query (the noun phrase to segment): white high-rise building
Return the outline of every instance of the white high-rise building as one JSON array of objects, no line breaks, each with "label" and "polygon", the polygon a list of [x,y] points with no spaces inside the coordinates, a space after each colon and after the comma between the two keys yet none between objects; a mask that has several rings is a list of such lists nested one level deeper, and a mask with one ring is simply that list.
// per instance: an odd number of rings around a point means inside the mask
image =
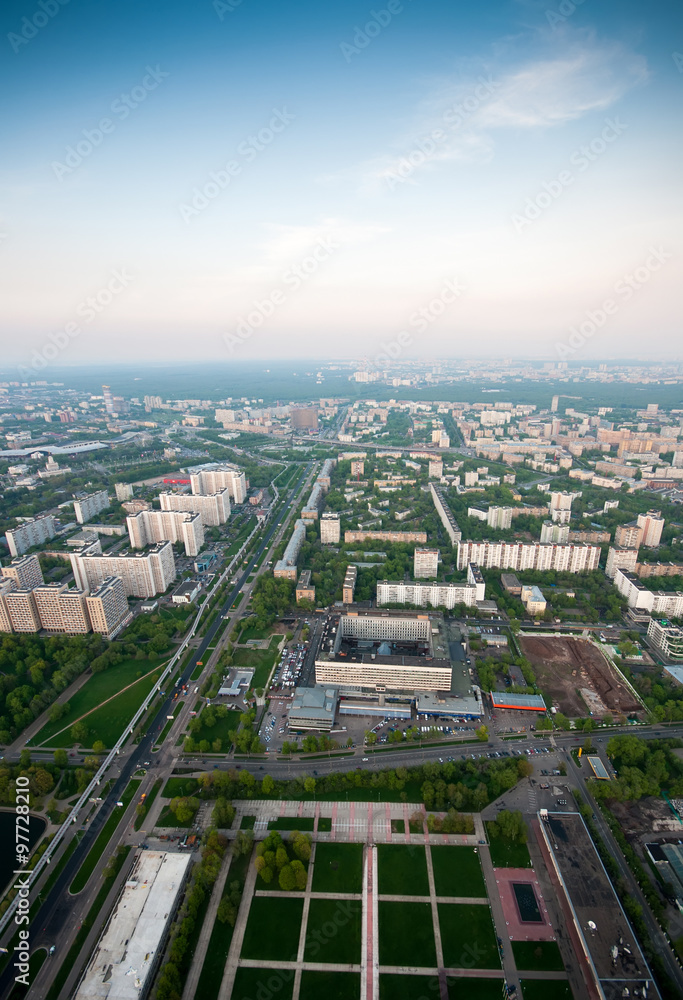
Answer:
[{"label": "white high-rise building", "polygon": [[55,537],[56,531],[55,518],[51,515],[44,515],[25,522],[16,528],[8,530],[5,534],[10,553],[14,557],[24,554],[30,548],[41,544]]},{"label": "white high-rise building", "polygon": [[74,502],[74,510],[77,522],[82,524],[87,522],[110,505],[109,497],[106,491],[98,491]]},{"label": "white high-rise building", "polygon": [[246,500],[247,494],[246,474],[238,469],[227,466],[214,469],[205,469],[190,476],[192,493],[196,495],[212,494],[224,489],[228,489],[231,500],[235,503],[241,503]]},{"label": "white high-rise building", "polygon": [[665,523],[660,511],[651,510],[644,514],[637,515],[637,525],[643,530],[642,543],[643,547],[656,547],[660,544],[663,528]]},{"label": "white high-rise building", "polygon": [[597,569],[599,565],[600,547],[583,543],[575,544],[542,544],[538,542],[524,542],[460,541],[458,546],[457,569],[464,570],[470,562],[486,569],[496,568],[516,570],[534,569],[563,571],[577,573]]},{"label": "white high-rise building", "polygon": [[228,520],[231,511],[228,488],[223,488],[212,494],[208,495],[193,494],[193,495],[162,492],[159,496],[162,511],[196,512],[200,514],[204,526],[219,526]]},{"label": "white high-rise building", "polygon": [[143,548],[150,544],[162,541],[183,542],[187,556],[197,556],[204,543],[204,528],[200,512],[193,513],[178,511],[160,511],[148,510],[129,515],[126,520],[131,547],[136,548]]},{"label": "white high-rise building", "polygon": [[617,570],[624,570],[630,572],[636,571],[635,570],[638,559],[638,550],[634,548],[619,548],[611,546],[608,551],[605,574],[610,579],[614,579],[616,574]]},{"label": "white high-rise building", "polygon": [[125,595],[130,596],[149,598],[166,591],[176,577],[176,570],[172,544],[168,541],[158,543],[144,552],[119,556],[115,555],[103,555],[98,540],[71,554],[71,562],[76,585],[90,594],[111,576],[121,577]]},{"label": "white high-rise building", "polygon": [[416,548],[414,551],[414,576],[416,579],[436,577],[438,572],[438,563],[440,554],[438,549]]},{"label": "white high-rise building", "polygon": [[340,542],[340,514],[332,512],[324,512],[320,520],[321,544],[335,544]]},{"label": "white high-rise building", "polygon": [[541,529],[540,542],[543,544],[551,543],[560,544],[566,544],[569,539],[569,533],[570,529],[569,524],[560,524],[548,520],[544,521]]},{"label": "white high-rise building", "polygon": [[15,580],[16,589],[31,589],[45,584],[38,556],[33,554],[14,559],[10,565],[2,568],[0,572],[3,578]]},{"label": "white high-rise building", "polygon": [[122,502],[131,499],[134,493],[134,488],[132,484],[116,483],[115,485],[116,499]]}]

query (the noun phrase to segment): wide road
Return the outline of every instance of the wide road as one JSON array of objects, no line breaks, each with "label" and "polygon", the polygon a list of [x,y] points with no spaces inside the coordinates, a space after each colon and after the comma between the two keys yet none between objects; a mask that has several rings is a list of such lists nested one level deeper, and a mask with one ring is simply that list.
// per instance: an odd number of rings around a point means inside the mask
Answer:
[{"label": "wide road", "polygon": [[[94,842],[136,770],[150,757],[156,734],[165,723],[167,715],[171,714],[174,703],[174,695],[170,692],[148,725],[148,729],[138,745],[122,751],[120,773],[105,801],[88,826],[79,845],[76,849],[32,922],[33,933],[30,946],[36,947],[42,944],[57,944],[58,950],[55,959],[55,974],[58,968],[57,956],[63,956],[66,951],[58,946],[77,901],[68,895],[68,888]],[[254,553],[248,559],[248,564],[230,592],[214,622],[203,637],[197,650],[181,677],[180,684],[188,682],[197,662],[202,660],[216,633],[223,623],[223,615],[230,611],[242,587],[281,524],[291,513],[291,501],[298,498],[299,492],[314,463],[310,463],[303,468],[295,485],[287,490],[289,500],[273,518]],[[0,975],[0,997],[7,997],[14,984],[14,970],[10,962]]]}]

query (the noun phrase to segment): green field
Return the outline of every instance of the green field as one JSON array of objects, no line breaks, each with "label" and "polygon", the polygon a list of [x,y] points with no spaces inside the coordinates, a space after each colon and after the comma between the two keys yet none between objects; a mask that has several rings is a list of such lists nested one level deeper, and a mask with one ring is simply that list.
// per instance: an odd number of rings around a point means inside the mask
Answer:
[{"label": "green field", "polygon": [[445,967],[450,968],[469,968],[496,969],[500,968],[500,962],[494,927],[488,905],[476,904],[447,904],[439,903],[438,908]]},{"label": "green field", "polygon": [[331,817],[319,817],[318,822],[318,832],[331,832],[332,824]]},{"label": "green field", "polygon": [[194,824],[194,816],[184,822],[179,821],[167,804],[162,810],[154,825],[161,828],[179,828],[188,829]]},{"label": "green field", "polygon": [[[263,968],[237,967],[231,1000],[251,1000],[258,996],[277,996],[277,1000],[291,1000],[292,996],[294,976],[291,971]],[[200,996],[196,993],[195,1000],[201,1000]]]},{"label": "green field", "polygon": [[[416,1000],[416,998],[432,998],[438,1000],[439,995],[438,990],[434,990],[435,977],[393,974],[380,974],[379,979],[379,1000]],[[500,992],[495,1000],[500,1000]]]},{"label": "green field", "polygon": [[475,848],[439,845],[431,847],[431,853],[436,892],[437,896],[454,896],[478,898],[486,898],[487,894],[478,854]]},{"label": "green field", "polygon": [[359,964],[361,959],[361,939],[362,905],[361,900],[312,899],[310,903],[304,961],[326,963]]},{"label": "green field", "polygon": [[238,729],[242,713],[238,711],[230,711],[225,718],[217,718],[214,726],[208,726],[204,725],[195,733],[188,732],[187,735],[192,736],[196,744],[203,740],[207,740],[212,743],[217,738],[222,740],[222,751],[228,751],[233,741],[233,734]]},{"label": "green field", "polygon": [[[69,700],[69,712],[56,722],[48,722],[33,739],[34,746],[39,746],[45,743],[67,726],[66,737],[70,728],[76,720],[119,692],[123,688],[139,679],[137,674],[144,675],[155,669],[163,660],[158,656],[148,660],[126,660],[98,674],[93,674],[86,682]],[[132,711],[124,723],[129,721],[133,713]],[[89,718],[85,725],[91,726]]]},{"label": "green field", "polygon": [[281,817],[277,819],[269,821],[268,826],[268,830],[281,830],[305,832],[312,832],[314,828],[314,817]]},{"label": "green field", "polygon": [[278,645],[283,636],[274,634],[271,639],[268,649],[265,650],[238,648],[233,652],[233,663],[235,667],[244,667],[253,668],[255,672],[252,681],[252,688],[264,687],[278,654]]},{"label": "green field", "polygon": [[356,973],[325,972],[306,970],[302,972],[299,1000],[341,1000],[357,1000],[360,994],[360,975]]},{"label": "green field", "polygon": [[102,855],[121,820],[127,808],[141,783],[140,779],[132,779],[128,784],[119,800],[123,802],[123,808],[115,806],[94,842],[71,884],[69,891],[73,894],[80,892],[86,885],[97,863]]},{"label": "green field", "polygon": [[274,895],[265,897],[253,896],[242,947],[242,957],[265,962],[269,960],[284,961],[295,961],[298,949],[303,905],[303,898],[285,898]]},{"label": "green field", "polygon": [[430,903],[404,902],[389,902],[380,900],[378,904],[379,918],[379,959],[381,965],[424,967],[436,967],[436,956],[431,907]]},{"label": "green field", "polygon": [[191,796],[195,795],[199,788],[199,783],[195,778],[187,777],[172,777],[167,780],[162,792],[162,797],[171,799],[177,797]]},{"label": "green field", "polygon": [[[207,951],[197,986],[194,1000],[217,1000],[233,935],[233,929],[228,922],[224,924],[216,920],[213,926]],[[230,866],[223,893],[223,897],[229,894],[231,884],[238,881],[243,889],[250,862],[250,854],[231,859]]]},{"label": "green field", "polygon": [[512,948],[516,966],[518,970],[527,971],[564,971],[565,967],[557,943],[553,941],[539,941],[535,942],[527,941],[512,941]]},{"label": "green field", "polygon": [[318,842],[315,847],[312,892],[323,892],[361,893],[362,889],[363,857],[363,844]]},{"label": "green field", "polygon": [[392,844],[379,844],[377,848],[378,864],[378,890],[380,894],[429,896],[429,887],[425,849],[422,845]]},{"label": "green field", "polygon": [[568,983],[561,980],[542,980],[521,980],[522,994],[523,1000],[547,1000],[550,993],[554,1000],[574,1000],[572,991]]},{"label": "green field", "polygon": [[520,843],[504,838],[493,838],[489,836],[491,860],[494,866],[500,868],[531,868],[531,861],[526,843]]}]

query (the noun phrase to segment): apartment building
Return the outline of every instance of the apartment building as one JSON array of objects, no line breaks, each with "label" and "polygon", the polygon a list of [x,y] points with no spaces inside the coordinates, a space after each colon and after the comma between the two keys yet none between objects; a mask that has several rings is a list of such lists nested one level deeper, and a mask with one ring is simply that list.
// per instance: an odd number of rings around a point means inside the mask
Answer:
[{"label": "apartment building", "polygon": [[636,521],[623,525],[617,526],[615,530],[614,542],[615,548],[621,548],[638,549],[642,543],[643,537],[643,529]]},{"label": "apartment building", "polygon": [[431,460],[430,458],[428,469],[429,478],[435,478],[440,480],[443,476],[443,460]]},{"label": "apartment building", "polygon": [[669,618],[678,618],[683,616],[683,592],[650,591],[632,572],[620,569],[615,573],[614,584],[620,594],[625,597],[630,608],[647,611],[652,615],[665,616]]},{"label": "apartment building", "polygon": [[12,632],[13,628],[10,615],[9,608],[6,601],[6,596],[17,589],[14,580],[10,579],[0,579],[0,632]]},{"label": "apartment building", "polygon": [[5,534],[10,553],[14,557],[22,555],[34,546],[40,545],[56,536],[56,527],[54,515],[44,515],[27,521],[16,528],[8,530]]},{"label": "apartment building", "polygon": [[122,580],[118,577],[108,577],[91,594],[86,596],[86,604],[92,630],[106,637],[111,638],[118,632],[131,616],[129,611]]},{"label": "apartment building", "polygon": [[462,537],[462,533],[445,499],[445,494],[441,487],[437,486],[433,483],[430,483],[430,490],[434,504],[443,526],[451,542],[451,546],[459,543]]},{"label": "apartment building", "polygon": [[110,505],[109,497],[106,491],[98,491],[74,502],[74,511],[77,522],[82,524],[87,522]]},{"label": "apartment building", "polygon": [[352,604],[354,601],[356,583],[358,571],[356,566],[350,565],[346,567],[345,577],[343,583],[343,595],[342,599],[344,604]]},{"label": "apartment building", "polygon": [[656,647],[665,658],[678,662],[683,661],[683,629],[673,625],[668,622],[652,618],[648,624],[647,635],[650,643]]},{"label": "apartment building", "polygon": [[218,526],[225,523],[228,519],[231,511],[228,488],[223,488],[211,494],[202,495],[198,494],[183,494],[164,492],[160,493],[159,498],[162,511],[170,511],[199,513],[204,526]]},{"label": "apartment building", "polygon": [[336,544],[340,542],[341,533],[340,532],[340,514],[332,512],[324,512],[320,519],[321,544]]},{"label": "apartment building", "polygon": [[296,586],[295,595],[297,604],[304,599],[315,603],[315,587],[311,582],[311,570],[303,570],[300,575]]},{"label": "apartment building", "polygon": [[460,541],[458,545],[457,569],[465,569],[469,563],[473,563],[485,569],[495,568],[508,569],[519,571],[525,569],[562,571],[576,573],[597,569],[599,565],[600,547],[584,544],[543,544],[539,542],[526,543],[522,542]]},{"label": "apartment building", "polygon": [[165,592],[176,578],[176,568],[171,541],[157,543],[144,552],[121,555],[103,555],[98,540],[71,554],[71,563],[77,587],[90,593],[94,591],[110,577],[117,576],[121,578],[125,595],[146,598]]},{"label": "apartment building", "polygon": [[438,565],[440,553],[438,549],[416,548],[414,554],[414,578],[421,579],[436,577],[438,572]]},{"label": "apartment building", "polygon": [[129,515],[126,520],[131,547],[136,548],[143,548],[150,544],[162,541],[184,544],[186,556],[197,556],[204,543],[204,529],[201,514],[197,512],[165,511],[148,510]]},{"label": "apartment building", "polygon": [[81,590],[70,590],[66,584],[53,583],[38,587],[33,590],[33,596],[42,628],[54,633],[83,634],[89,632],[91,627],[86,604],[86,593]]},{"label": "apartment building", "polygon": [[33,633],[39,631],[41,627],[41,621],[32,590],[13,590],[3,595],[10,621],[11,627],[8,631],[12,631],[20,633]]},{"label": "apartment building", "polygon": [[346,543],[353,542],[359,542],[370,540],[405,543],[426,543],[427,539],[427,532],[417,531],[347,530],[345,532],[344,539]]},{"label": "apartment building", "polygon": [[43,585],[44,580],[38,556],[33,554],[14,559],[10,565],[2,568],[0,572],[3,578],[14,580],[16,589],[31,589]]},{"label": "apartment building", "polygon": [[192,493],[196,495],[204,495],[213,494],[224,489],[228,489],[230,499],[235,503],[243,503],[247,497],[247,489],[246,474],[237,468],[225,466],[213,469],[204,469],[190,476]]},{"label": "apartment building", "polygon": [[637,548],[618,548],[612,545],[608,551],[605,573],[609,579],[614,579],[618,570],[625,570],[631,572],[635,571],[638,558],[638,552]]},{"label": "apartment building", "polygon": [[286,548],[281,559],[276,562],[273,569],[274,577],[288,579],[296,581],[297,577],[297,564],[298,556],[306,536],[306,524],[302,519],[298,519],[295,523],[293,531]]},{"label": "apartment building", "polygon": [[656,547],[660,544],[663,528],[665,523],[660,511],[651,510],[644,514],[637,515],[637,524],[642,530],[642,545],[646,547]]},{"label": "apartment building", "polygon": [[121,502],[129,500],[133,497],[134,489],[133,484],[117,483],[115,485],[115,491],[117,500]]},{"label": "apartment building", "polygon": [[565,524],[555,523],[551,520],[545,520],[541,528],[540,541],[543,544],[567,544],[569,540],[570,529],[569,524]]},{"label": "apartment building", "polygon": [[377,582],[377,606],[408,604],[419,607],[431,606],[452,609],[459,604],[474,606],[478,599],[478,586],[470,583],[447,583],[404,581],[385,581]]}]

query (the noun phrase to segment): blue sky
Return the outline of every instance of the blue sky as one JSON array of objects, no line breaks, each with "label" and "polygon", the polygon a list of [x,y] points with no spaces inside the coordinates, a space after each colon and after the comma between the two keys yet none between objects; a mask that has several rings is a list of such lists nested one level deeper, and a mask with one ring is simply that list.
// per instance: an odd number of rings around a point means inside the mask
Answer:
[{"label": "blue sky", "polygon": [[0,332],[6,361],[28,364],[190,358],[379,356],[389,348],[406,356],[524,356],[558,358],[576,328],[588,335],[574,340],[573,359],[618,356],[680,357],[680,337],[675,292],[681,281],[681,115],[683,84],[683,18],[673,2],[499,2],[477,5],[418,0],[332,5],[235,0],[199,3],[84,0],[10,0],[0,11],[0,96],[5,154],[0,165]]}]

